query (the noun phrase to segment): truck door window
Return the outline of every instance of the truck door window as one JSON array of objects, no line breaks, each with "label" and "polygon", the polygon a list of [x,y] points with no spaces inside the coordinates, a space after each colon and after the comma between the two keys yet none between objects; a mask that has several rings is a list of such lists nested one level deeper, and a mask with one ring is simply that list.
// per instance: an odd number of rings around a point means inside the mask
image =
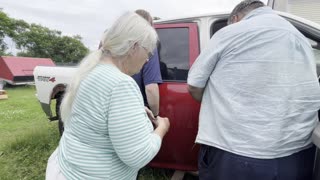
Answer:
[{"label": "truck door window", "polygon": [[222,19],[217,21],[216,21],[211,25],[210,30],[210,38],[218,31],[224,27],[227,26],[227,19]]},{"label": "truck door window", "polygon": [[186,81],[189,69],[189,28],[162,28],[157,30],[160,42],[158,46],[160,65],[162,77],[163,81]]}]

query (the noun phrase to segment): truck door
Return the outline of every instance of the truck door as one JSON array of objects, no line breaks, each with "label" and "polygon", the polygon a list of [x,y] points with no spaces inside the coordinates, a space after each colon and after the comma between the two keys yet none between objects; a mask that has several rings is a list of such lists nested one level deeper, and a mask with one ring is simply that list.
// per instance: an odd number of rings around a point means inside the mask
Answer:
[{"label": "truck door", "polygon": [[153,167],[178,169],[176,170],[192,171],[197,170],[197,156],[199,148],[195,143],[195,138],[197,133],[198,127],[199,104],[189,95],[187,88],[187,76],[191,65],[199,54],[199,45],[197,23],[178,23],[176,24],[160,24],[154,25],[158,34],[160,43],[159,43],[158,47],[161,71],[163,82],[159,87],[160,91],[160,116],[165,116],[169,118],[171,125],[170,130],[163,140],[163,143],[159,153],[149,165]]}]

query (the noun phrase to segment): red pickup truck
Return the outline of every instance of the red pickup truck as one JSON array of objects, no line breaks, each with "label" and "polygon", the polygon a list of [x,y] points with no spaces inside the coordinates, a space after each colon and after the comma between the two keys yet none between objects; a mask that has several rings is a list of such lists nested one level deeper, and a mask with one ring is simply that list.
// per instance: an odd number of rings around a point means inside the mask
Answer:
[{"label": "red pickup truck", "polygon": [[[162,78],[164,82],[160,86],[160,115],[168,117],[171,121],[171,127],[169,132],[165,137],[160,151],[150,164],[151,167],[167,168],[186,171],[193,171],[197,170],[197,157],[199,146],[194,143],[198,128],[198,117],[200,105],[189,95],[186,82],[189,69],[201,51],[206,46],[212,35],[225,26],[226,26],[228,14],[210,14],[212,15],[197,16],[166,20],[162,20],[155,22],[155,27],[159,36],[160,42],[159,53]],[[56,109],[59,109],[59,105],[65,88],[70,81],[70,78],[74,72],[75,68],[59,67],[37,67],[34,71],[35,80],[38,98],[41,104],[43,109],[51,120],[59,119],[59,112],[57,111],[55,116],[53,116],[50,108],[51,99],[57,99],[57,104]],[[278,13],[288,20],[310,40],[316,54],[318,54],[317,61],[320,61],[320,25],[286,13]],[[315,143],[320,146],[320,135],[315,135]],[[316,165],[316,169],[320,170],[320,166]],[[53,78],[56,81],[48,81]],[[318,132],[320,134],[320,127]]]}]

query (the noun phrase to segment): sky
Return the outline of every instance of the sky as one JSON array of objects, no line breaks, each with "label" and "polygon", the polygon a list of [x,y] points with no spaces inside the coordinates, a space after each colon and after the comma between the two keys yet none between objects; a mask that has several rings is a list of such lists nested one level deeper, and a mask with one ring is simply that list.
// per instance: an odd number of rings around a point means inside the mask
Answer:
[{"label": "sky", "polygon": [[[97,48],[103,31],[112,25],[113,21],[123,13],[127,11],[133,11],[137,9],[144,9],[150,12],[152,16],[156,16],[162,19],[187,16],[188,15],[195,15],[220,12],[230,12],[236,4],[237,4],[242,0],[160,0],[156,1],[152,0],[71,0],[1,0],[0,7],[9,17],[17,19],[22,19],[29,23],[36,23],[49,28],[61,31],[65,35],[79,35],[83,38],[82,42],[90,49],[93,50]],[[14,44],[9,45],[9,52],[14,50]],[[266,3],[267,0],[262,0]]]}]

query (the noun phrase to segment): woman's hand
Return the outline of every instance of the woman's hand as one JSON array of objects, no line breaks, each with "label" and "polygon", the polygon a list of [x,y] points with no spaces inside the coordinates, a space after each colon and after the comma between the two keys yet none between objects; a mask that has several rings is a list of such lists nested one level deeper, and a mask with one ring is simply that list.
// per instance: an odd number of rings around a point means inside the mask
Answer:
[{"label": "woman's hand", "polygon": [[145,107],[145,110],[149,118],[153,123],[154,119],[155,121],[156,119],[153,114],[151,110],[147,107]]},{"label": "woman's hand", "polygon": [[161,138],[162,139],[169,130],[170,126],[170,124],[169,119],[165,117],[161,117],[159,116],[155,117],[152,112],[148,107],[145,107],[145,110],[149,118],[152,122],[154,124],[155,128],[154,132],[160,136]]},{"label": "woman's hand", "polygon": [[168,118],[164,117],[156,116],[158,117],[154,120],[151,121],[154,123],[154,124],[156,128],[154,132],[160,136],[162,139],[169,130],[170,126],[170,122]]}]

